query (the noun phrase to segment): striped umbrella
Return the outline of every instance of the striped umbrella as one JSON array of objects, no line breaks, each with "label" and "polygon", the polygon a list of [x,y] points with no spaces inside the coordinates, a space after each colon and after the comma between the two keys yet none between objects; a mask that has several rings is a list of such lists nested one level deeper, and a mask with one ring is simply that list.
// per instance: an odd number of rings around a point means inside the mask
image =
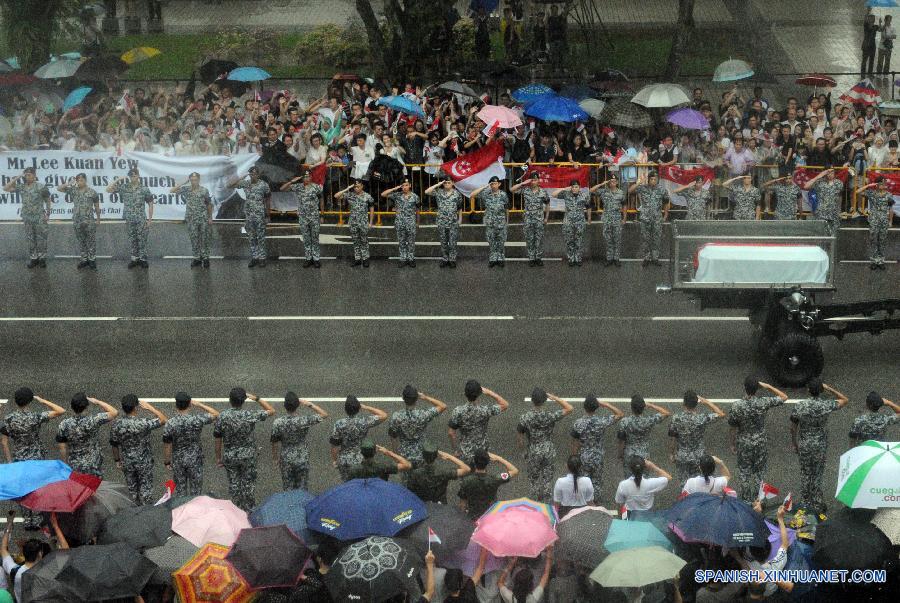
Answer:
[{"label": "striped umbrella", "polygon": [[195,603],[215,601],[219,603],[247,603],[254,598],[254,593],[236,570],[225,558],[229,551],[228,547],[213,543],[208,543],[197,552],[187,563],[172,574],[175,586],[181,603]]},{"label": "striped umbrella", "polygon": [[488,509],[482,517],[491,515],[501,513],[511,508],[522,507],[533,509],[546,516],[552,526],[555,526],[558,522],[558,516],[554,507],[548,504],[538,502],[528,498],[520,498],[496,502]]},{"label": "striped umbrella", "polygon": [[877,508],[900,507],[900,496],[896,495],[897,477],[900,473],[900,442],[887,443],[869,440],[840,456],[836,498],[847,506],[853,508]]},{"label": "striped umbrella", "polygon": [[866,106],[879,104],[882,100],[878,90],[870,79],[867,78],[857,83],[845,93],[840,96],[841,101],[858,105],[862,105]]}]

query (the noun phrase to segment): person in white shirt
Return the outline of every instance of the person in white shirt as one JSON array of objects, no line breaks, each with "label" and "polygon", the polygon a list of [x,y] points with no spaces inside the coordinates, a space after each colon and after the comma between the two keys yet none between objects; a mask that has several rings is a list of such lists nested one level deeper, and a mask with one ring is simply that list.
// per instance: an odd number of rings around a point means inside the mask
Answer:
[{"label": "person in white shirt", "polygon": [[[743,569],[752,569],[761,571],[772,570],[783,570],[787,560],[787,550],[790,544],[784,520],[785,507],[781,505],[777,512],[777,519],[780,531],[780,541],[778,550],[772,555],[772,545],[769,541],[760,547],[748,547],[749,559],[739,553],[736,549],[732,549],[730,553]],[[771,597],[780,589],[790,593],[793,588],[793,582],[766,582],[762,588],[757,584],[755,590],[763,590],[763,598]],[[762,508],[758,499],[753,508],[761,514]]]},{"label": "person in white shirt", "polygon": [[[687,495],[699,492],[714,494],[722,494],[731,476],[729,469],[720,458],[706,454],[700,460],[700,466],[701,474],[697,476],[689,478],[684,484],[682,493]],[[717,467],[722,475],[714,476]]]},{"label": "person in white shirt", "polygon": [[[624,505],[627,511],[647,511],[652,509],[654,501],[655,493],[664,490],[673,476],[649,460],[638,456],[633,456],[629,462],[629,469],[632,473],[631,477],[623,480],[619,483],[615,496],[615,502],[620,505]],[[644,473],[648,469],[658,473],[660,477],[644,477]]]},{"label": "person in white shirt", "polygon": [[891,71],[890,64],[894,40],[896,39],[896,32],[892,25],[892,15],[886,15],[880,29],[881,33],[877,48],[877,60],[876,58],[877,67],[876,72],[882,75],[887,75]]},{"label": "person in white shirt", "polygon": [[553,492],[553,499],[558,508],[558,515],[561,520],[573,508],[581,507],[591,504],[594,499],[594,488],[590,477],[581,474],[582,468],[582,462],[579,455],[573,455],[568,458],[567,465],[569,474],[556,480]]},{"label": "person in white shirt", "polygon": [[0,557],[2,561],[3,572],[7,575],[12,575],[13,591],[16,602],[23,602],[22,593],[22,579],[24,574],[43,557],[42,546],[39,540],[32,538],[25,541],[22,546],[24,561],[21,565],[17,564],[12,557],[8,547],[14,524],[15,511],[11,510],[7,515],[7,524],[0,545]]},{"label": "person in white shirt", "polygon": [[351,173],[351,179],[366,180],[369,166],[375,155],[374,147],[367,146],[365,135],[359,134],[356,138],[357,145],[350,148],[351,158],[353,162],[353,167]]},{"label": "person in white shirt", "polygon": [[870,167],[888,167],[889,148],[884,143],[884,139],[880,134],[875,136],[873,145],[869,146],[866,152],[866,156]]},{"label": "person in white shirt", "polygon": [[530,568],[522,568],[514,574],[512,589],[508,588],[506,584],[509,575],[518,561],[517,557],[512,558],[501,575],[498,583],[500,595],[504,603],[540,603],[543,599],[544,591],[549,581],[553,555],[553,545],[551,544],[545,552],[545,563],[544,570],[538,585],[533,587],[534,577]]}]

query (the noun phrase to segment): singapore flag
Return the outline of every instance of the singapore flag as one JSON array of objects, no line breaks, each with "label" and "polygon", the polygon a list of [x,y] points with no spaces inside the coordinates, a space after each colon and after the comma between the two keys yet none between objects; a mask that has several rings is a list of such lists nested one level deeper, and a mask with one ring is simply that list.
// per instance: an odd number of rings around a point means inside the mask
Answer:
[{"label": "singapore flag", "polygon": [[442,170],[453,180],[458,191],[466,196],[470,196],[472,191],[487,184],[491,177],[497,176],[501,181],[505,179],[506,171],[502,163],[504,152],[503,141],[495,140],[476,151],[460,156],[455,159],[442,164]]}]

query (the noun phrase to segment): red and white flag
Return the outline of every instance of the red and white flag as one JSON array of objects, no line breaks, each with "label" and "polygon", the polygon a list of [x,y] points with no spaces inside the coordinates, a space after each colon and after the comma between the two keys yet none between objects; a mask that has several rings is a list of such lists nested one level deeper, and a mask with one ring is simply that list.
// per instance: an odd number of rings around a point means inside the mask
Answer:
[{"label": "red and white flag", "polygon": [[537,165],[533,166],[525,166],[525,173],[519,181],[530,181],[533,173],[539,174],[540,178],[540,187],[551,192],[570,186],[572,180],[577,180],[581,187],[589,187],[589,167],[583,166],[577,167],[566,165],[562,166],[548,165]]},{"label": "red and white flag", "polygon": [[757,498],[762,501],[772,498],[776,497],[780,493],[779,489],[765,482],[761,482]]},{"label": "red and white flag", "polygon": [[135,104],[134,100],[132,99],[127,90],[123,94],[119,101],[116,107],[124,111],[129,112],[134,108]]},{"label": "red and white flag", "polygon": [[728,486],[724,486],[726,487],[723,487],[723,494],[736,498],[738,496],[736,490]]},{"label": "red and white flag", "polygon": [[455,159],[442,164],[442,170],[453,180],[458,191],[467,197],[476,189],[485,186],[493,176],[503,180],[506,176],[506,170],[502,163],[504,152],[504,146],[502,141],[496,140],[478,150],[460,156]]},{"label": "red and white flag", "polygon": [[310,177],[312,182],[321,186],[324,186],[327,173],[327,164],[323,163],[310,170]]},{"label": "red and white flag", "polygon": [[165,484],[165,492],[163,496],[153,505],[158,506],[166,502],[171,499],[175,491],[175,484],[173,480],[168,480]]},{"label": "red and white flag", "polygon": [[500,120],[495,120],[492,124],[486,125],[482,132],[487,138],[493,137],[496,132],[500,129]]},{"label": "red and white flag", "polygon": [[[810,191],[804,190],[804,185],[810,180],[822,172],[821,168],[815,168],[799,167],[795,169],[792,180],[801,189],[802,199],[802,207],[804,211],[813,211],[813,206],[809,200],[809,195]],[[846,185],[849,179],[849,173],[847,169],[835,169],[835,177]]]},{"label": "red and white flag", "polygon": [[703,178],[704,182],[703,186],[704,190],[708,190],[715,175],[713,168],[706,166],[701,166],[685,168],[678,165],[659,166],[659,181],[669,192],[670,199],[673,205],[684,206],[688,203],[683,196],[673,192],[676,188],[693,183],[695,179],[699,176]]},{"label": "red and white flag", "polygon": [[878,177],[883,177],[888,191],[892,194],[894,202],[894,208],[895,212],[900,211],[900,172],[892,171],[879,171],[875,169],[869,169],[866,171],[868,184],[874,183]]},{"label": "red and white flag", "polygon": [[791,511],[792,509],[792,494],[790,491],[785,498],[782,504],[783,504],[785,511]]},{"label": "red and white flag", "polygon": [[442,544],[442,542],[438,535],[434,531],[429,525],[428,530],[428,538],[429,548],[432,543],[437,544]]}]

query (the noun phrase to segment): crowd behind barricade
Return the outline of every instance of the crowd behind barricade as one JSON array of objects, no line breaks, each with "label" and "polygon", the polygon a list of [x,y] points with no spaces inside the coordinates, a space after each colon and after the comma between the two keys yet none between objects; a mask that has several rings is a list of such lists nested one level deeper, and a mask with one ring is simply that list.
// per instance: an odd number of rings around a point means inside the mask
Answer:
[{"label": "crowd behind barricade", "polygon": [[[315,498],[306,494],[310,473],[324,470],[310,465],[310,450],[330,412],[288,391],[280,414],[270,402],[236,387],[229,394],[230,408],[219,411],[179,391],[169,417],[151,403],[126,394],[119,408],[81,393],[73,395],[70,412],[24,387],[17,390],[0,426],[6,462],[48,459],[41,426],[53,420],[59,455],[86,485],[92,477],[122,479],[135,506],[174,508],[163,524],[199,547],[192,527],[204,532],[202,513],[186,526],[178,519],[182,505],[209,505],[213,517],[222,504],[197,496],[204,494],[204,425],[212,425],[217,467],[225,469],[234,512],[260,527],[295,522],[314,552],[299,584],[259,590],[256,601],[452,601],[561,603],[615,601],[790,601],[890,601],[898,582],[897,547],[869,523],[873,513],[845,508],[822,493],[827,446],[827,417],[850,404],[846,395],[816,379],[809,383],[807,397],[793,401],[789,427],[802,481],[796,502],[788,493],[779,507],[769,478],[766,414],[789,398],[781,390],[748,376],[742,397],[725,409],[689,390],[676,413],[634,394],[628,412],[588,394],[571,425],[572,403],[535,387],[516,426],[531,498],[504,502],[504,486],[521,472],[512,462],[491,452],[490,419],[512,408],[506,398],[471,379],[464,386],[466,402],[453,408],[408,384],[401,393],[405,408],[391,414],[348,395],[343,416],[334,420],[328,437],[333,465],[343,483]],[[115,516],[108,510],[90,529],[80,511],[41,513],[41,488],[20,499],[5,493],[22,485],[0,475],[0,491],[21,503],[27,537],[16,560],[11,511],[0,548],[6,580],[19,603],[31,601],[38,586],[23,577],[30,571],[45,573],[41,559],[52,547],[77,549],[114,542],[124,516],[151,517],[125,504]],[[421,584],[395,576],[387,586],[375,586],[376,576],[399,567],[369,568],[369,597],[342,598],[360,568],[346,561],[362,548],[405,550],[419,538],[418,560],[408,567],[421,569]],[[705,583],[702,571],[807,569],[885,569],[877,584],[813,584],[751,574]],[[900,418],[900,406],[871,391],[849,433],[850,445],[880,446]],[[726,419],[736,463],[735,479],[724,460],[707,452],[703,437],[709,424]],[[152,438],[163,437],[165,473],[171,472],[176,499],[157,499]],[[165,571],[161,580],[142,581],[136,601],[171,601],[175,590]],[[260,472],[280,471],[284,491],[257,505],[256,483]],[[552,432],[564,424],[573,441],[565,475],[555,480],[558,453]],[[428,424],[447,412],[451,452],[441,451],[426,439]],[[656,426],[668,421],[668,462],[653,463],[648,457]],[[271,417],[271,463],[259,462],[253,430]],[[607,430],[614,431],[622,473],[611,477],[603,475]],[[426,530],[375,527],[381,515],[422,519],[427,508]],[[144,529],[127,531],[130,543],[145,542],[146,555],[160,563]],[[654,498],[666,489],[681,493],[672,509],[660,510]],[[386,424],[391,448],[376,445],[370,437],[377,425]],[[103,456],[107,437],[118,472],[104,471]],[[381,511],[412,497],[414,510]],[[457,505],[449,503],[448,486],[458,480]],[[825,539],[829,530],[841,530],[841,537]],[[322,510],[328,500],[342,502],[335,508]],[[409,539],[388,543],[394,535]]]}]

